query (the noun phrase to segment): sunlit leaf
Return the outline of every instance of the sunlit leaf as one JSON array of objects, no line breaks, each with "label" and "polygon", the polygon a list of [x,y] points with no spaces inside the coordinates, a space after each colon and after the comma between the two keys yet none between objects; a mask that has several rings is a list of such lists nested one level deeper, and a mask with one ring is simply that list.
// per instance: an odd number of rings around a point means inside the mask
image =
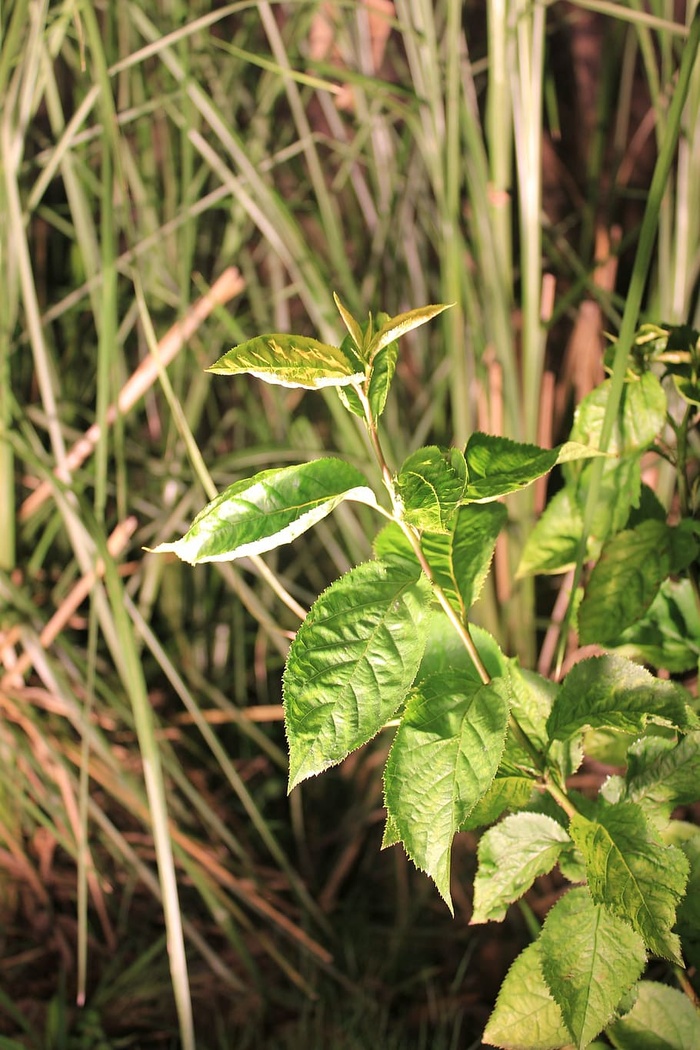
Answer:
[{"label": "sunlit leaf", "polygon": [[688,862],[681,850],[674,846],[664,846],[639,805],[624,802],[601,809],[597,820],[590,820],[577,813],[570,823],[570,832],[584,858],[590,892],[594,901],[605,906],[615,915],[632,926],[642,937],[649,950],[654,954],[682,964],[679,937],[672,931],[676,917],[676,908],[684,893],[689,869]]},{"label": "sunlit leaf", "polygon": [[467,682],[461,675],[447,671],[422,680],[411,693],[393,743],[385,770],[385,803],[395,829],[414,863],[432,877],[448,906],[452,908],[450,887],[451,851],[454,835],[492,782],[502,754],[509,710],[507,680],[494,678],[488,685]]},{"label": "sunlit leaf", "polygon": [[494,1008],[482,1037],[483,1044],[510,1050],[558,1050],[570,1044],[571,1036],[564,1022],[561,1011],[551,994],[543,976],[541,965],[541,951],[539,941],[535,941],[522,951],[511,966],[503,982]]},{"label": "sunlit leaf", "polygon": [[466,480],[466,466],[464,455],[456,448],[442,449],[434,445],[418,449],[405,460],[395,480],[396,490],[402,501],[402,512],[404,520],[420,529],[436,532],[445,532],[462,496]]},{"label": "sunlit leaf", "polygon": [[638,984],[636,1000],[630,1011],[607,1029],[606,1033],[616,1050],[697,1050],[699,1026],[698,1012],[688,997],[678,990],[667,985],[651,981],[643,981]]},{"label": "sunlit leaf", "polygon": [[173,553],[190,564],[214,561],[226,561],[262,553],[292,541],[330,513],[343,500],[352,500],[376,506],[376,500],[363,475],[355,468],[341,460],[329,457],[297,465],[271,469],[235,483],[221,493],[198,514],[186,534],[176,542],[160,544],[153,553]]},{"label": "sunlit leaf", "polygon": [[687,704],[688,695],[682,687],[670,681],[657,679],[642,667],[614,654],[579,661],[565,678],[548,719],[548,732],[551,739],[566,739],[586,728],[608,728],[631,733],[641,732],[650,720],[682,729],[694,728],[698,721]]},{"label": "sunlit leaf", "polygon": [[424,324],[454,304],[437,304],[417,308],[388,319],[379,329],[369,345],[368,355],[371,362],[381,348],[396,340],[408,332]]},{"label": "sunlit leaf", "polygon": [[643,940],[629,924],[616,917],[604,906],[594,903],[587,889],[583,887],[569,891],[550,909],[539,939],[543,975],[551,993],[558,1004],[576,1045],[581,1050],[608,1024],[623,996],[627,994],[643,972],[647,959]]},{"label": "sunlit leaf", "polygon": [[306,337],[281,334],[270,334],[253,338],[231,349],[206,370],[215,374],[224,375],[248,373],[271,384],[309,389],[320,389],[326,387],[336,387],[363,381],[366,377],[358,361],[340,348]]},{"label": "sunlit leaf", "polygon": [[289,790],[299,782],[342,760],[348,753],[374,737],[402,703],[416,675],[426,641],[421,626],[432,596],[426,579],[397,562],[375,561],[360,565],[336,581],[317,599],[298,631],[289,652],[284,677],[285,722],[290,754]]},{"label": "sunlit leaf", "polygon": [[482,835],[478,849],[478,867],[474,883],[474,909],[471,923],[481,923],[503,919],[509,906],[521,897],[530,888],[537,877],[547,873],[554,867],[562,850],[571,840],[565,829],[552,819],[542,814],[521,812],[510,815]]}]

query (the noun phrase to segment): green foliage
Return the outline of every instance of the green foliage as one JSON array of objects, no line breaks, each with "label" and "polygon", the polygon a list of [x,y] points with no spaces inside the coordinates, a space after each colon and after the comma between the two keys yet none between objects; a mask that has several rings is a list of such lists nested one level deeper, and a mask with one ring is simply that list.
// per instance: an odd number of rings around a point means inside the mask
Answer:
[{"label": "green foliage", "polygon": [[[474,432],[463,450],[432,445],[415,450],[394,473],[384,456],[378,422],[394,370],[396,338],[442,311],[438,305],[361,325],[335,297],[348,334],[343,349],[275,335],[249,341],[220,359],[273,383],[294,381],[303,386],[342,385],[341,404],[362,419],[384,486],[376,496],[356,469],[332,457],[239,481],[200,514],[183,540],[160,546],[190,561],[239,557],[292,540],[345,499],[360,500],[389,519],[374,541],[375,558],[344,574],[316,599],[290,646],[284,677],[284,704],[289,753],[289,789],[341,760],[379,733],[394,733],[384,772],[386,823],[383,846],[401,843],[416,865],[428,873],[451,910],[451,845],[459,830],[490,827],[480,836],[472,923],[499,921],[536,881],[556,867],[575,884],[550,910],[538,940],[525,949],[508,972],[484,1035],[485,1043],[514,1050],[588,1046],[604,1030],[622,1046],[656,1002],[653,986],[639,982],[650,954],[682,968],[685,950],[696,950],[698,915],[685,898],[687,882],[697,885],[700,853],[696,837],[680,835],[669,820],[674,806],[697,801],[700,769],[699,723],[686,690],[615,651],[580,660],[559,683],[507,659],[492,636],[470,623],[470,609],[481,591],[507,511],[502,500],[563,463],[565,486],[535,529],[524,555],[525,571],[559,571],[585,554],[595,558],[578,612],[581,641],[613,648],[622,635],[643,622],[670,584],[683,576],[697,598],[698,533],[687,503],[680,524],[669,526],[660,503],[641,487],[640,458],[667,429],[667,394],[643,355],[634,355],[605,459],[598,453],[613,386],[608,380],[579,407],[569,442],[554,451]],[[611,777],[594,800],[581,797],[566,784],[582,763],[590,730],[633,736],[624,776]],[[586,510],[591,485],[597,483],[601,509]],[[655,335],[656,364],[673,333]],[[664,652],[664,622],[657,616],[657,650]],[[679,455],[676,462],[685,479],[688,463]],[[637,994],[636,1004],[625,1014],[629,994]]]}]

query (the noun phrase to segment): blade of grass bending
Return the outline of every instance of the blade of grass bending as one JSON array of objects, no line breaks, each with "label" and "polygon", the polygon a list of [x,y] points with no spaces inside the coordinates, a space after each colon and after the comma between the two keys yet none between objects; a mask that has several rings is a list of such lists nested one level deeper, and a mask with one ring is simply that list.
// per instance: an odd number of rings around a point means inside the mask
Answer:
[{"label": "blade of grass bending", "polygon": [[122,659],[125,675],[124,686],[131,702],[149,805],[162,899],[172,983],[179,1021],[183,1050],[195,1050],[195,1043],[191,999],[173,848],[169,830],[167,808],[161,762],[144,676],[125,606],[126,595],[114,563],[105,549],[103,555],[105,566],[105,579],[110,606],[121,645]]},{"label": "blade of grass bending", "polygon": [[[614,356],[610,390],[600,437],[600,451],[607,451],[617,416],[625,379],[628,357],[639,320],[645,285],[654,249],[656,230],[661,206],[676,150],[683,112],[700,43],[700,8],[691,23],[689,36],[683,50],[676,86],[668,112],[665,129],[651,183],[641,226],[638,246]],[[563,661],[563,649],[573,611],[573,604],[585,559],[588,538],[599,493],[605,458],[601,457],[593,462],[589,487],[584,513],[583,528],[571,590],[571,597],[564,622],[557,659],[557,673]]]}]

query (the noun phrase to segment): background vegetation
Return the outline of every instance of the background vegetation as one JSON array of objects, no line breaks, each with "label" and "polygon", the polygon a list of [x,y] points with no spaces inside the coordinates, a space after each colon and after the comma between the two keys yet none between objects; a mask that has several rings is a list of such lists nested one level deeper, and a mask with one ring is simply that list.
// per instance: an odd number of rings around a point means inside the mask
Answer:
[{"label": "background vegetation", "polygon": [[[396,848],[381,855],[381,744],[360,752],[332,774],[285,797],[285,749],[279,709],[283,656],[303,610],[326,584],[369,553],[361,510],[344,507],[297,544],[262,560],[192,569],[142,551],[180,533],[213,491],[258,470],[332,449],[371,472],[369,449],[333,397],[301,400],[299,391],[217,379],[202,373],[229,345],[260,332],[295,330],[335,342],[341,336],[332,291],[357,313],[455,301],[441,321],[403,340],[396,397],[386,411],[386,453],[394,463],[427,440],[463,444],[473,427],[544,445],[564,437],[573,405],[600,379],[604,334],[619,325],[640,216],[693,3],[380,0],[348,4],[251,0],[228,4],[12,0],[0,8],[0,644],[2,658],[0,752],[0,1030],[4,1046],[187,1046],[192,1016],[199,1046],[475,1047],[502,976],[558,887],[545,879],[498,933],[468,928],[475,841],[465,834],[457,845],[456,922]],[[700,247],[700,65],[696,64],[677,159],[662,208],[644,317],[698,326]],[[541,487],[518,500],[479,617],[507,649],[548,671],[557,639],[548,629],[557,594],[512,578],[522,544],[547,494]],[[671,483],[660,473],[653,481],[662,500]]]}]

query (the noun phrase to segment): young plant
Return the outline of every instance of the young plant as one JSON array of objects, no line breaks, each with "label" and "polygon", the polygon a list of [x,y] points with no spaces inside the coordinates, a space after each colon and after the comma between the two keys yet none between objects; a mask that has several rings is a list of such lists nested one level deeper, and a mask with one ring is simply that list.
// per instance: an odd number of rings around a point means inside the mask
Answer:
[{"label": "young plant", "polygon": [[[457,831],[484,828],[478,851],[472,923],[498,922],[539,876],[558,866],[572,886],[550,910],[539,937],[515,961],[505,980],[483,1038],[488,1045],[527,1050],[588,1045],[604,1030],[615,1046],[632,1047],[640,1027],[679,1049],[690,1047],[699,1022],[683,960],[698,962],[700,919],[693,895],[684,900],[687,884],[700,884],[700,829],[670,818],[673,808],[695,801],[699,793],[700,725],[687,690],[613,651],[579,661],[559,683],[518,665],[469,617],[489,571],[496,540],[508,517],[503,499],[561,464],[566,481],[527,544],[521,572],[559,572],[576,559],[583,533],[580,522],[606,398],[605,383],[578,410],[571,440],[553,451],[473,432],[464,449],[427,446],[412,453],[396,471],[384,458],[379,424],[397,363],[398,338],[446,309],[434,305],[360,324],[335,297],[347,334],[339,346],[281,333],[251,339],[228,352],[208,370],[217,374],[250,373],[266,381],[310,390],[335,387],[344,407],[362,421],[383,484],[376,489],[358,468],[332,456],[258,473],[227,488],[200,513],[182,539],[158,546],[193,564],[256,555],[293,540],[347,499],[371,506],[384,521],[374,541],[374,558],[337,579],[314,603],[290,646],[283,680],[290,788],[342,760],[382,731],[394,734],[384,773],[386,820],[383,846],[401,842],[414,863],[431,877],[451,910],[451,848]],[[695,403],[698,375],[697,335],[654,329],[654,338],[637,340],[612,450],[604,457],[602,494],[585,558],[596,562],[577,612],[584,641],[629,646],[642,658],[666,652],[666,636],[652,646],[647,629],[677,627],[676,605],[696,627],[698,535],[687,452],[692,409],[671,425],[676,444],[663,446],[684,479],[683,520],[671,528],[651,491],[641,487],[641,457],[667,429],[667,396],[653,368],[664,362],[689,405]],[[608,778],[595,799],[582,796],[567,785],[598,730],[631,736],[626,774]],[[669,962],[688,996],[664,984],[640,982],[649,954]],[[676,643],[673,670],[697,664],[697,643]],[[668,1014],[676,1024],[669,1041]]]}]

